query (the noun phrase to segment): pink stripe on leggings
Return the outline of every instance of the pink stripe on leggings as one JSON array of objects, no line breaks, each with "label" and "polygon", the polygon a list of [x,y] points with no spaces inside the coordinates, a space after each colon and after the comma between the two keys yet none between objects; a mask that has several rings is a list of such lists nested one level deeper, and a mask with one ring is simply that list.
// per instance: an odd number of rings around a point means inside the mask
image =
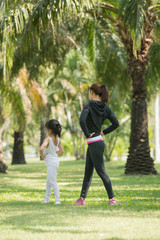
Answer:
[{"label": "pink stripe on leggings", "polygon": [[95,140],[88,142],[86,143],[88,144],[95,142],[102,141],[104,140],[102,139],[97,139],[99,140]]}]

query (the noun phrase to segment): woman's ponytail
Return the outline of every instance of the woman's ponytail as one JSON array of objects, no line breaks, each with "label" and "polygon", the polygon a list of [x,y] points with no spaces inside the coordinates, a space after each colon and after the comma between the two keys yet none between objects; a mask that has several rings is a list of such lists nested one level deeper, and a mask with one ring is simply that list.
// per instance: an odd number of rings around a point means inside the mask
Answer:
[{"label": "woman's ponytail", "polygon": [[103,103],[107,103],[108,101],[108,89],[105,85],[101,85],[101,89],[102,93],[101,96],[101,100]]}]

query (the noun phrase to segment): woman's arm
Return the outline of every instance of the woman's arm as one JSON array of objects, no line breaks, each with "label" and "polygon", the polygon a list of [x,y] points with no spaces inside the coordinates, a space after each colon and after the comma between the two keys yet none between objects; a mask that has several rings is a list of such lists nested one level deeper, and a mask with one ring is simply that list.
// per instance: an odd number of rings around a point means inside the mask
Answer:
[{"label": "woman's arm", "polygon": [[108,114],[107,118],[109,119],[112,124],[107,128],[102,131],[101,134],[102,136],[104,134],[105,135],[111,132],[117,128],[119,127],[119,123],[116,117],[110,108],[108,110]]},{"label": "woman's arm", "polygon": [[63,147],[61,141],[61,139],[58,146],[59,150],[55,152],[58,154],[58,155],[64,153]]},{"label": "woman's arm", "polygon": [[40,148],[40,155],[43,160],[44,158],[47,154],[43,154],[43,150],[48,147],[50,139],[49,141],[49,138],[46,138],[43,142]]}]

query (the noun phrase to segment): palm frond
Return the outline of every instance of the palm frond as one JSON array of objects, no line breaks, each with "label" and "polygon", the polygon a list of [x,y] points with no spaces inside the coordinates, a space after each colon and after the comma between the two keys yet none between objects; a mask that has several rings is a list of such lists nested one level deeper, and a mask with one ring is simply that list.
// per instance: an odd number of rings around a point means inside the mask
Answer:
[{"label": "palm frond", "polygon": [[2,44],[3,66],[3,76],[5,80],[9,78],[9,76],[13,63],[13,59],[15,47],[16,43],[17,43],[19,34],[21,34],[27,21],[28,21],[30,8],[31,8],[32,4],[26,4],[26,3],[20,6],[18,6],[13,8],[10,6],[8,7],[8,11],[3,14],[5,15],[0,15],[0,43]]},{"label": "palm frond", "polygon": [[159,65],[160,61],[160,42],[156,42],[158,43],[153,43],[150,48],[149,53],[149,62],[148,71],[150,74],[150,76],[153,80],[153,78],[160,79],[160,69]]},{"label": "palm frond", "polygon": [[10,85],[5,84],[5,86],[2,82],[0,85],[0,91],[2,96],[4,100],[6,105],[11,104],[12,111],[14,118],[16,122],[16,125],[21,126],[23,129],[26,123],[26,116],[25,111],[24,104],[22,100],[22,96],[20,92],[15,89]]},{"label": "palm frond", "polygon": [[149,58],[148,65],[145,78],[148,90],[148,99],[150,100],[151,96],[152,98],[154,93],[155,94],[160,87],[160,69],[159,65],[160,61],[160,42],[156,42],[158,43],[153,43],[150,48],[149,53]]},{"label": "palm frond", "polygon": [[104,2],[100,2],[99,6],[100,8],[108,10],[116,14],[119,14],[119,9],[113,5],[109,3]]},{"label": "palm frond", "polygon": [[[79,2],[78,0],[40,0],[34,7],[31,13],[28,24],[25,27],[24,31],[25,35],[25,40],[26,38],[28,42],[29,41],[36,37],[38,38],[39,36],[39,32],[42,31],[46,30],[49,25],[51,24],[52,26],[65,16],[66,13],[70,14],[70,17],[76,16],[78,11],[83,8],[80,6],[89,6],[89,2],[91,4],[92,1]],[[54,27],[53,30],[54,32]],[[34,36],[33,34],[34,31]]]},{"label": "palm frond", "polygon": [[150,11],[154,13],[155,12],[160,9],[160,4],[156,4],[148,7],[148,11]]},{"label": "palm frond", "polygon": [[123,15],[123,25],[127,27],[127,25],[129,30],[130,28],[130,34],[134,42],[134,52],[137,50],[139,50],[141,46],[141,40],[143,36],[143,31],[145,23],[145,21],[147,17],[146,15],[148,4],[147,0],[131,0],[129,1],[123,0],[120,1],[119,17]]},{"label": "palm frond", "polygon": [[91,22],[88,24],[89,32],[87,41],[88,45],[88,50],[90,58],[93,62],[94,58],[95,52],[94,54],[95,48],[95,26],[94,22]]},{"label": "palm frond", "polygon": [[154,41],[156,42],[160,41],[160,20],[158,19],[157,19],[154,31]]}]

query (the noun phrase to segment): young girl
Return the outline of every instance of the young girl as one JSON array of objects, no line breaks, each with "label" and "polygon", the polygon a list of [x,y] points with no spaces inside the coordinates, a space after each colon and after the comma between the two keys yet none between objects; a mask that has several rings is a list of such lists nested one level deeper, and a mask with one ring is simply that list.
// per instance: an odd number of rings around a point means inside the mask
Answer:
[{"label": "young girl", "polygon": [[48,203],[52,190],[53,189],[55,197],[55,204],[60,204],[60,197],[59,188],[56,180],[57,176],[57,173],[59,166],[58,154],[62,154],[63,153],[63,149],[60,138],[62,128],[60,124],[57,120],[52,119],[52,120],[47,121],[45,125],[48,138],[46,138],[40,148],[40,154],[43,160],[44,158],[45,162],[45,163],[47,167],[47,172],[46,191],[45,198],[43,202],[41,203]]},{"label": "young girl", "polygon": [[[102,180],[108,195],[109,199],[109,205],[117,205],[115,198],[114,200],[114,195],[110,179],[105,170],[104,162],[103,158],[103,154],[105,146],[102,136],[109,133],[118,127],[119,125],[118,121],[112,111],[106,103],[108,102],[108,90],[106,86],[98,83],[94,83],[90,88],[89,97],[90,101],[85,105],[80,117],[80,124],[86,138],[88,146],[86,157],[85,171],[82,188],[80,197],[74,205],[84,205],[88,190],[91,184],[92,176],[95,167],[97,173]],[[107,128],[101,132],[101,127],[105,119],[109,119],[112,124]]]}]

